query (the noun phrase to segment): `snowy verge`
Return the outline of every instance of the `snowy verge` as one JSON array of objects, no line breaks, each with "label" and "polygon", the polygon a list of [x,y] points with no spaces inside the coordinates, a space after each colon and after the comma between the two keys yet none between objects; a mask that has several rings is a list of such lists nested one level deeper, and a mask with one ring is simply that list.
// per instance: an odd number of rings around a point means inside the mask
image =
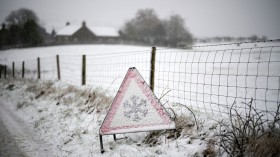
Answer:
[{"label": "snowy verge", "polygon": [[[172,104],[169,105],[175,113],[179,113],[176,122],[177,133],[161,131],[155,132],[120,134],[116,135],[118,139],[115,143],[112,136],[103,136],[105,154],[100,154],[99,136],[98,132],[107,110],[113,98],[106,96],[106,92],[101,89],[93,89],[89,87],[76,87],[60,82],[16,79],[6,80],[1,79],[0,84],[1,117],[8,129],[14,136],[18,146],[25,153],[29,156],[113,156],[192,156],[219,156],[224,155],[217,146],[218,140],[216,134],[219,130],[218,122],[213,120],[213,115],[203,114],[194,110],[196,117],[196,123],[191,114],[180,106]],[[198,129],[194,124],[198,124]]]}]

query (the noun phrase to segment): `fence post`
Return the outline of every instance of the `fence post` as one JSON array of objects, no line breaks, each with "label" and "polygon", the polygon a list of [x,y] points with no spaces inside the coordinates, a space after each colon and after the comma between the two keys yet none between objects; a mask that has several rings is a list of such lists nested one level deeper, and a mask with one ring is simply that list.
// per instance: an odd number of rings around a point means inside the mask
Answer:
[{"label": "fence post", "polygon": [[59,55],[56,55],[57,71],[57,77],[59,81],[61,79],[60,74],[60,66]]},{"label": "fence post", "polygon": [[25,66],[25,62],[23,60],[22,65],[22,78],[24,78],[25,69],[24,64]]},{"label": "fence post", "polygon": [[0,63],[0,78],[2,78],[2,65]]},{"label": "fence post", "polygon": [[15,63],[13,61],[12,66],[12,73],[14,79],[15,76]]},{"label": "fence post", "polygon": [[37,65],[38,79],[42,78],[41,77],[41,73],[40,66],[40,58],[38,56],[37,61]]},{"label": "fence post", "polygon": [[82,85],[86,85],[86,55],[83,55],[82,58]]},{"label": "fence post", "polygon": [[150,77],[150,87],[153,92],[154,92],[154,82],[155,72],[155,68],[156,54],[156,47],[152,47],[151,58],[151,62]]},{"label": "fence post", "polygon": [[7,78],[7,67],[8,66],[4,65],[4,78]]}]

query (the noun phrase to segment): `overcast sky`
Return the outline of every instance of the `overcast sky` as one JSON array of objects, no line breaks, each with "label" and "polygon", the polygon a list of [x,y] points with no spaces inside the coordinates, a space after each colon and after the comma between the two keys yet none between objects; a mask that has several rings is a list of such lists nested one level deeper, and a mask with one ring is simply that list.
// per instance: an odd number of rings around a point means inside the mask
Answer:
[{"label": "overcast sky", "polygon": [[0,0],[0,22],[3,23],[8,15],[12,10],[16,10],[20,8],[25,8],[32,9],[39,17],[41,25],[49,31],[53,28],[57,30],[65,26],[66,21],[69,21],[71,24],[80,25],[84,19],[87,23],[87,25],[110,26],[120,29],[124,22],[134,17],[138,9],[153,8],[161,19],[166,18],[173,14],[178,14],[184,18],[186,23],[186,26],[193,35],[197,37],[230,36],[238,37],[241,36],[249,36],[255,34],[262,37],[264,35],[271,39],[280,38],[280,0]]}]

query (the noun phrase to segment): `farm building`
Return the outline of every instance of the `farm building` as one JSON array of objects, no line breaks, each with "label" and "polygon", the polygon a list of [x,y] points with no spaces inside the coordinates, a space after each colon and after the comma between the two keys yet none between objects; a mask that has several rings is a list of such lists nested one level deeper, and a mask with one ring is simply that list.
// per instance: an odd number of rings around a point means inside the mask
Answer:
[{"label": "farm building", "polygon": [[63,28],[57,31],[55,38],[56,43],[62,44],[73,43],[113,43],[119,40],[119,34],[117,29],[110,27],[106,27],[88,26],[87,27],[86,22],[82,22],[82,26],[72,25],[68,24],[70,23],[66,23],[66,27]]}]

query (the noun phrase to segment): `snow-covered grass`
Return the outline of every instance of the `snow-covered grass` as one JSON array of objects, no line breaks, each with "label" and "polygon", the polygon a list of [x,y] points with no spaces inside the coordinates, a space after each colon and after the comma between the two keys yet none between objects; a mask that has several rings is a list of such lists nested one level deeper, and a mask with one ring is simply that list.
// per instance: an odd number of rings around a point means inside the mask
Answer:
[{"label": "snow-covered grass", "polygon": [[[219,120],[224,118],[206,112],[218,113],[227,112],[228,107],[234,103],[240,108],[239,112],[244,112],[244,104],[253,98],[256,109],[272,112],[276,110],[279,99],[280,75],[279,70],[280,62],[279,43],[259,43],[236,46],[229,45],[214,47],[197,47],[192,50],[188,50],[161,48],[157,50],[155,87],[155,93],[159,98],[165,95],[161,100],[165,107],[170,108],[177,114],[176,125],[177,129],[176,133],[170,132],[135,133],[116,136],[120,139],[115,142],[111,136],[103,136],[105,152],[104,156],[202,156],[206,154],[213,156],[219,156],[226,155],[222,148],[217,146],[219,140],[220,126]],[[15,61],[16,68],[20,71],[22,61],[24,61],[27,72],[26,78],[36,78],[37,57],[41,57],[41,79],[53,81],[13,79],[5,80],[1,78],[1,97],[2,105],[14,115],[20,117],[25,125],[31,128],[35,138],[43,139],[46,149],[37,148],[37,144],[25,144],[31,141],[18,142],[24,151],[30,152],[30,156],[36,156],[34,152],[46,152],[60,156],[101,156],[100,152],[98,130],[110,104],[128,68],[132,66],[137,68],[146,81],[149,81],[150,65],[150,47],[115,45],[69,45],[67,46],[59,46],[6,50],[0,52],[0,63],[11,66],[11,62]],[[81,64],[82,54],[87,54],[87,86],[80,86],[81,78]],[[61,81],[57,81],[56,60],[56,54],[60,55]],[[195,113],[189,112],[188,107]],[[18,137],[21,141],[26,139]],[[20,74],[16,74],[19,79]]]},{"label": "snow-covered grass", "polygon": [[233,104],[229,111],[230,113],[228,116],[229,122],[225,122],[221,121],[221,127],[223,131],[220,132],[221,142],[221,147],[224,148],[227,153],[231,156],[252,156],[256,157],[269,156],[279,156],[280,154],[280,120],[280,104],[278,104],[277,109],[273,114],[274,118],[270,121],[262,120],[262,117],[266,115],[256,110],[252,105],[253,99],[246,105],[249,109],[249,113],[248,111],[245,116],[241,115],[237,110],[235,105]]},{"label": "snow-covered grass", "polygon": [[[99,129],[113,97],[108,97],[104,91],[100,89],[94,89],[87,87],[77,87],[61,82],[16,79],[8,80],[2,79],[0,83],[1,93],[0,99],[4,107],[8,108],[12,113],[23,121],[21,125],[30,127],[34,140],[37,136],[44,144],[46,153],[56,156],[193,156],[203,156],[211,149],[210,153],[222,155],[217,146],[218,139],[215,135],[218,130],[218,122],[211,120],[214,116],[195,112],[198,127],[198,130],[193,116],[186,110],[179,106],[172,104],[168,105],[176,112],[178,116],[176,122],[177,126],[176,137],[173,131],[168,132],[162,131],[156,132],[121,134],[116,135],[118,139],[115,143],[112,136],[103,136],[105,153],[101,155],[99,143]],[[34,156],[37,145],[27,144],[22,138],[21,141],[17,141],[20,148],[30,156]],[[22,137],[17,137],[14,139],[19,139]]]}]

